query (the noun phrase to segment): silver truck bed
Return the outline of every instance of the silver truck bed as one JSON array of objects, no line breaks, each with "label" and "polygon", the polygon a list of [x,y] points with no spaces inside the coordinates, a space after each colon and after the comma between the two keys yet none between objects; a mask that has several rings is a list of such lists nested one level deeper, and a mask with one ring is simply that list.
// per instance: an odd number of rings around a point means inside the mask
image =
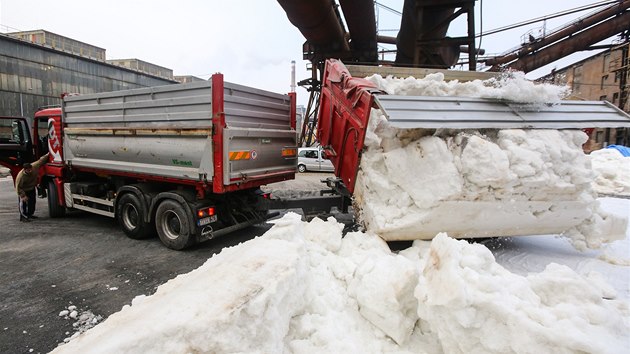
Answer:
[{"label": "silver truck bed", "polygon": [[[85,168],[154,175],[173,178],[211,181],[214,174],[212,139],[212,81],[205,81],[186,84],[180,84],[86,95],[69,96],[64,98],[63,106],[64,122],[64,158],[69,165]],[[269,152],[279,150],[287,146],[296,146],[296,132],[291,127],[291,106],[289,96],[269,92],[226,82],[224,86],[224,106],[226,125],[224,131],[224,177],[250,175],[265,176],[294,168],[295,161]],[[233,161],[229,158],[230,151],[254,151],[261,158]]]}]

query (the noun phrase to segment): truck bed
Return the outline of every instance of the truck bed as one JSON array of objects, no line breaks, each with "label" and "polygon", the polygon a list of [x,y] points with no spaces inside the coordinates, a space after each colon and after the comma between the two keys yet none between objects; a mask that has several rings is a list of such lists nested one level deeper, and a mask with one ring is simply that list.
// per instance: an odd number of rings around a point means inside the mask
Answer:
[{"label": "truck bed", "polygon": [[225,82],[219,73],[210,81],[93,94],[66,96],[63,102],[64,136],[64,160],[74,168],[94,170],[104,173],[128,173],[218,184],[212,187],[217,192],[225,191],[227,186],[237,189],[268,183],[270,179],[293,179],[295,172],[295,157],[282,154],[283,149],[296,148],[295,114],[294,97]]}]

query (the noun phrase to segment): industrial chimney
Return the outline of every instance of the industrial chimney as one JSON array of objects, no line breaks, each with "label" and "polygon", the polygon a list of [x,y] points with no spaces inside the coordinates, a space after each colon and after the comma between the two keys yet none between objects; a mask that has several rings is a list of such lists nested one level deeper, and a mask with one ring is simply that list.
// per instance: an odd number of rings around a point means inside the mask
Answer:
[{"label": "industrial chimney", "polygon": [[291,62],[291,92],[295,92],[296,87],[295,76],[295,62],[293,59]]}]

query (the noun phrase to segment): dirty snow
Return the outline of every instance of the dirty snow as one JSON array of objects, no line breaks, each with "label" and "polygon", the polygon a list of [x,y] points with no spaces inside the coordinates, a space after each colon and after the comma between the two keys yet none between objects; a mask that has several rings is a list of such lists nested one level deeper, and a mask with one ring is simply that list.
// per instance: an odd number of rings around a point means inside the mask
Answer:
[{"label": "dirty snow", "polygon": [[[589,157],[580,148],[588,136],[579,130],[475,130],[457,131],[445,130],[399,129],[391,127],[379,110],[373,108],[365,141],[367,149],[362,156],[355,192],[355,206],[366,229],[388,240],[431,239],[440,232],[447,231],[451,237],[478,237],[543,234],[554,233],[570,236],[577,248],[600,247],[604,243],[623,238],[628,220],[603,212],[596,200],[597,195],[591,185],[595,177]],[[373,77],[369,78],[387,92],[398,95],[462,96],[499,98],[531,103],[556,102],[567,92],[565,88],[549,85],[535,85],[522,77],[461,83],[456,81],[444,82],[442,74],[433,74],[422,80]]]},{"label": "dirty snow", "polygon": [[[103,319],[101,315],[95,315],[92,311],[88,310],[83,311],[79,309],[75,305],[71,305],[66,308],[60,312],[58,316],[64,319],[73,321],[72,325],[74,329],[74,333],[70,336],[64,339],[64,342],[68,342],[73,339],[77,337],[82,333],[93,327],[100,321]],[[65,333],[70,335],[70,332]]]}]

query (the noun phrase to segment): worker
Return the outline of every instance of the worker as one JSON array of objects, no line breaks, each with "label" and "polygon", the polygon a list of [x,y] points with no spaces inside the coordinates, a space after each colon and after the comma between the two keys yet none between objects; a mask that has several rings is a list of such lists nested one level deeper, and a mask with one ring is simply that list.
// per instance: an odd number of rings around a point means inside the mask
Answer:
[{"label": "worker", "polygon": [[23,168],[18,174],[15,181],[16,190],[19,197],[19,203],[20,221],[24,222],[28,222],[38,217],[34,215],[36,203],[36,188],[38,180],[38,170],[41,165],[47,162],[49,154],[47,153],[34,163],[24,163]]}]

